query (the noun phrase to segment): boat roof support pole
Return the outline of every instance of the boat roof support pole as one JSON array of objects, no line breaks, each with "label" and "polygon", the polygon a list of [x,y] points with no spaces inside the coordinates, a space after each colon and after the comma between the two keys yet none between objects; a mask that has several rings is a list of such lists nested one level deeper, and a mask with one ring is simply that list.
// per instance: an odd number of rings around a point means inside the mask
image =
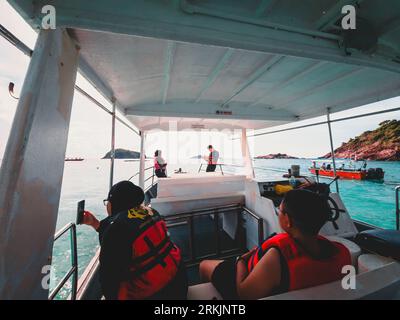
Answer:
[{"label": "boat roof support pole", "polygon": [[64,29],[58,28],[54,30],[41,30],[38,37],[21,92],[0,171],[0,300],[15,299],[48,299],[48,285],[54,237],[58,212],[68,134],[79,56],[79,48]]},{"label": "boat roof support pole", "polygon": [[141,131],[140,134],[141,138],[140,153],[140,158],[139,177],[139,186],[144,190],[145,170],[145,145],[146,133],[145,131]]},{"label": "boat roof support pole", "polygon": [[[330,143],[331,151],[331,155],[333,167],[334,175],[336,178],[336,165],[334,149],[333,142],[333,138],[331,125],[330,114],[330,110],[328,107],[327,112],[327,122],[329,134]],[[335,181],[336,186],[336,190],[338,194],[339,192],[339,185],[338,180]]]},{"label": "boat roof support pole", "polygon": [[250,152],[247,135],[247,130],[243,128],[242,131],[241,140],[241,144],[242,156],[244,161],[245,173],[248,178],[255,178],[255,176],[252,159]]},{"label": "boat roof support pole", "polygon": [[114,171],[115,149],[115,139],[116,111],[116,101],[117,100],[113,99],[112,109],[112,113],[111,115],[112,119],[111,128],[111,142],[110,161],[110,190],[113,185]]}]

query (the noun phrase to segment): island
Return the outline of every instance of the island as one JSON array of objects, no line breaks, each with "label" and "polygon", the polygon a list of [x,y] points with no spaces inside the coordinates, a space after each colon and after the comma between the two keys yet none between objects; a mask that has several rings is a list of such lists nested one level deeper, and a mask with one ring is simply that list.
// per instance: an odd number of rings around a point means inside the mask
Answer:
[{"label": "island", "polygon": [[[343,144],[338,148],[334,152],[336,158],[372,160],[381,161],[400,161],[400,120],[387,120],[380,123],[378,128],[372,131],[367,131]],[[322,158],[331,158],[331,152],[321,157]]]},{"label": "island", "polygon": [[299,158],[285,154],[279,153],[275,154],[271,154],[265,155],[254,157],[254,159],[299,159]]},{"label": "island", "polygon": [[[119,148],[117,149],[115,149],[115,159],[140,159],[140,152],[133,151]],[[111,157],[111,151],[108,151],[102,159],[110,159]]]}]

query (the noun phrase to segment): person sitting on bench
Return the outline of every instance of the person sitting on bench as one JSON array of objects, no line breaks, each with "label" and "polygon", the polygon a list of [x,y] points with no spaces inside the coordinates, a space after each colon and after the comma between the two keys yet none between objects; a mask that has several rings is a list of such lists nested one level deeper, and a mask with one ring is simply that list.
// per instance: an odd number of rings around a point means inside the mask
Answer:
[{"label": "person sitting on bench", "polygon": [[159,178],[163,178],[167,177],[166,172],[166,170],[167,164],[165,160],[162,156],[162,154],[161,150],[156,150],[154,156],[154,163],[155,175]]},{"label": "person sitting on bench", "polygon": [[330,210],[326,200],[314,192],[299,189],[287,192],[279,208],[278,217],[280,226],[286,232],[269,237],[262,245],[251,250],[242,256],[226,260],[203,260],[200,265],[200,276],[204,282],[212,282],[224,299],[258,299],[268,296],[318,285],[338,280],[343,277],[342,270],[343,266],[351,264],[351,257],[347,248],[339,243],[330,241],[323,237],[318,235],[320,229],[327,222]]}]

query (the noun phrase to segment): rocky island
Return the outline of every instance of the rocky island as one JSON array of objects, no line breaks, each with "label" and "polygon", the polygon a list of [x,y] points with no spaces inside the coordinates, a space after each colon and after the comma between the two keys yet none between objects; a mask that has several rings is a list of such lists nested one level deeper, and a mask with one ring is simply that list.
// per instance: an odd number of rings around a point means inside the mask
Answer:
[{"label": "rocky island", "polygon": [[[120,149],[115,149],[115,159],[140,159],[140,152],[133,151],[119,148]],[[108,151],[102,159],[110,159],[111,155],[111,151]]]},{"label": "rocky island", "polygon": [[[369,160],[388,161],[400,161],[400,120],[387,120],[381,123],[380,123],[378,128],[372,131],[367,131],[343,144],[334,151],[335,157],[340,158],[353,158]],[[331,153],[329,153],[321,158],[331,158]]]},{"label": "rocky island", "polygon": [[254,159],[297,159],[299,158],[295,157],[285,154],[279,153],[275,154],[271,154],[265,155],[254,157]]}]

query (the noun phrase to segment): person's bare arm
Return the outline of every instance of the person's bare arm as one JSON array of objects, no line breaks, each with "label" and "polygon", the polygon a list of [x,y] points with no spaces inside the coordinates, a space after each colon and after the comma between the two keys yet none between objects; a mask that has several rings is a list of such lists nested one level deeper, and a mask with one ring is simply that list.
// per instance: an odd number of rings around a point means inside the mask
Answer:
[{"label": "person's bare arm", "polygon": [[247,268],[247,264],[245,260],[239,260],[237,264],[237,292],[240,299],[258,299],[269,295],[273,290],[275,288],[279,286],[281,278],[280,253],[277,249],[273,248],[267,252],[257,264],[252,271],[248,275]]},{"label": "person's bare arm", "polygon": [[241,256],[237,263],[236,268],[236,272],[237,276],[236,277],[238,282],[243,282],[244,280],[248,275],[248,270],[247,266],[249,258],[254,254],[257,249],[257,247],[254,248]]}]

